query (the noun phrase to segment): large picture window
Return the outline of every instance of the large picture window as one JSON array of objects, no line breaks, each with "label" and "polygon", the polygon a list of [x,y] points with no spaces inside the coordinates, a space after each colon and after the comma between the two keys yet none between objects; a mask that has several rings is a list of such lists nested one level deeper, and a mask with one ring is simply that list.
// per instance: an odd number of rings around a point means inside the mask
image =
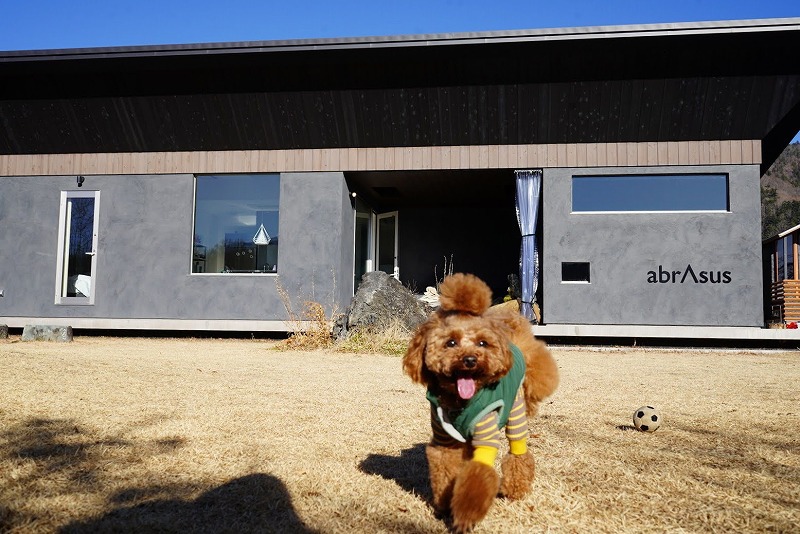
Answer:
[{"label": "large picture window", "polygon": [[276,273],[278,266],[279,208],[280,178],[278,174],[249,174],[245,175],[205,175],[196,177],[194,239],[192,273]]},{"label": "large picture window", "polygon": [[651,212],[684,211],[729,211],[728,176],[723,174],[706,174],[690,175],[674,175],[572,176],[572,212]]}]

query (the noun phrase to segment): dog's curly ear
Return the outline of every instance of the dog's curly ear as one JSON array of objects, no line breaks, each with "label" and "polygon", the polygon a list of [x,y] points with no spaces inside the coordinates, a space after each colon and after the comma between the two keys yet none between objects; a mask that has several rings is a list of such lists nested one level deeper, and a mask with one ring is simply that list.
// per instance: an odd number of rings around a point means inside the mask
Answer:
[{"label": "dog's curly ear", "polygon": [[425,366],[424,359],[428,333],[433,328],[436,323],[436,319],[432,318],[427,322],[420,326],[410,342],[407,350],[402,360],[403,370],[415,383],[419,383],[425,385],[429,384],[430,373]]},{"label": "dog's curly ear", "polygon": [[461,312],[475,315],[481,315],[491,306],[492,292],[486,283],[473,274],[456,273],[445,278],[440,287],[440,310]]}]

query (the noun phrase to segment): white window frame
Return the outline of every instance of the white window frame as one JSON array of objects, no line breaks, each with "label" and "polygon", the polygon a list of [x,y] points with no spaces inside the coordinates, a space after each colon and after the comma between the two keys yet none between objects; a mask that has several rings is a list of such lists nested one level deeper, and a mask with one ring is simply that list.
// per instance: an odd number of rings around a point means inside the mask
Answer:
[{"label": "white window frame", "polygon": [[374,258],[374,268],[380,269],[380,234],[379,227],[381,219],[394,218],[395,222],[393,241],[393,273],[388,273],[396,279],[400,280],[399,269],[399,252],[398,248],[399,224],[399,218],[398,211],[390,211],[376,214],[375,219],[375,228],[374,233],[375,237]]},{"label": "white window frame", "polygon": [[[97,254],[99,223],[99,213],[100,191],[80,191],[71,190],[67,191],[61,191],[60,204],[58,237],[55,294],[55,305],[94,305],[96,293],[97,265]],[[71,297],[61,296],[65,293],[64,288],[68,281],[67,264],[69,255],[66,249],[69,242],[69,220],[71,216],[69,200],[75,198],[94,198],[92,251],[87,253],[91,255],[90,295],[86,297]]]}]

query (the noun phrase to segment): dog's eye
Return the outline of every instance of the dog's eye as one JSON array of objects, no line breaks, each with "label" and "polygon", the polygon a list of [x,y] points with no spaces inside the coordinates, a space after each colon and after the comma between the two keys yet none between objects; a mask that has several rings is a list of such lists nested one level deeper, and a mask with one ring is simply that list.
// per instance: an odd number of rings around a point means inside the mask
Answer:
[{"label": "dog's eye", "polygon": [[489,345],[489,343],[488,342],[484,340],[480,340],[478,343],[478,346],[483,347],[488,347]]},{"label": "dog's eye", "polygon": [[450,339],[446,342],[446,346],[451,348],[456,346],[457,344],[457,343],[454,339]]}]

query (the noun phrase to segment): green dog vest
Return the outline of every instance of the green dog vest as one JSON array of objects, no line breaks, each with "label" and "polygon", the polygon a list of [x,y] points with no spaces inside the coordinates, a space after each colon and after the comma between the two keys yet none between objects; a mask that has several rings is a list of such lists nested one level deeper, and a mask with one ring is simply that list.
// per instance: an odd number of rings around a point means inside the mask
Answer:
[{"label": "green dog vest", "polygon": [[[438,398],[428,389],[426,396],[433,406],[444,429],[454,438],[464,443],[472,437],[476,424],[492,411],[499,411],[499,423],[498,428],[503,428],[506,424],[517,393],[524,379],[526,370],[524,357],[517,346],[509,344],[513,357],[513,364],[508,373],[497,382],[483,387],[470,399],[462,410],[445,413],[441,407]],[[453,431],[458,432],[456,436]]]}]

